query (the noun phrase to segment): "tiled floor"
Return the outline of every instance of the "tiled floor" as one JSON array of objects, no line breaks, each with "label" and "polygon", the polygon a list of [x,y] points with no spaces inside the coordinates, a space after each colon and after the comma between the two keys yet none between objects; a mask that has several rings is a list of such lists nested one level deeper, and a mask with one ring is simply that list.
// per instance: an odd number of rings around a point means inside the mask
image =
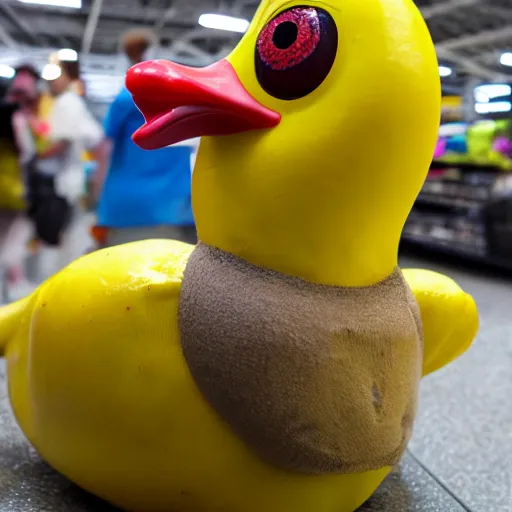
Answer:
[{"label": "tiled floor", "polygon": [[[463,288],[474,296],[478,304],[481,325],[478,337],[471,349],[455,363],[426,378],[422,384],[419,415],[413,440],[410,445],[411,452],[471,510],[481,512],[512,512],[512,408],[510,404],[512,393],[512,279],[500,277],[496,274],[469,271],[427,262],[422,266],[446,273],[455,278]],[[418,261],[404,259],[401,263],[403,267],[418,265]]]},{"label": "tiled floor", "polygon": [[[410,452],[373,498],[363,507],[362,511],[420,512],[512,512],[512,408],[509,403],[512,392],[512,280],[476,272],[407,257],[402,259],[402,266],[421,266],[442,271],[456,278],[460,284],[476,298],[481,314],[481,328],[477,341],[469,352],[453,365],[428,377],[422,384],[420,410],[414,437],[410,445]],[[0,361],[0,512],[105,512],[114,510],[80,491],[45,465],[28,445],[15,424],[7,403],[3,363]]]}]

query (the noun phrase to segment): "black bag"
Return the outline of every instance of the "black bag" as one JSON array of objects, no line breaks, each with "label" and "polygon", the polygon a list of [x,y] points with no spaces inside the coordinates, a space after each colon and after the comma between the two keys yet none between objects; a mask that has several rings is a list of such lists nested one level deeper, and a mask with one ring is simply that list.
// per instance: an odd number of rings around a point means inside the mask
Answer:
[{"label": "black bag", "polygon": [[49,245],[56,246],[60,245],[62,234],[69,224],[71,216],[71,208],[66,199],[55,194],[45,198],[41,203],[36,211],[35,222],[36,233],[39,239]]},{"label": "black bag", "polygon": [[14,135],[12,119],[14,114],[18,109],[19,107],[17,104],[5,102],[0,102],[0,138],[8,141],[15,145],[15,135]]},{"label": "black bag", "polygon": [[56,193],[54,177],[42,175],[37,168],[37,159],[34,159],[27,165],[26,172],[28,216],[33,220],[37,237],[48,245],[57,246],[60,244],[62,234],[68,225],[71,219],[71,207],[67,200]]}]

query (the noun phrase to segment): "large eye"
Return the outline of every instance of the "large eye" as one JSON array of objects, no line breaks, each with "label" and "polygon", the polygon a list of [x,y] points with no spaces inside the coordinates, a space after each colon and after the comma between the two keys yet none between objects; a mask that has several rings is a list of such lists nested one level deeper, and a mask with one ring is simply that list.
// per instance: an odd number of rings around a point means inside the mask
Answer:
[{"label": "large eye", "polygon": [[263,28],[258,36],[255,61],[257,78],[262,88],[269,94],[279,99],[286,100],[291,100],[306,96],[317,88],[327,76],[334,62],[336,56],[338,40],[337,28],[333,19],[328,12],[322,9],[304,6],[291,8],[281,13],[274,18]]}]

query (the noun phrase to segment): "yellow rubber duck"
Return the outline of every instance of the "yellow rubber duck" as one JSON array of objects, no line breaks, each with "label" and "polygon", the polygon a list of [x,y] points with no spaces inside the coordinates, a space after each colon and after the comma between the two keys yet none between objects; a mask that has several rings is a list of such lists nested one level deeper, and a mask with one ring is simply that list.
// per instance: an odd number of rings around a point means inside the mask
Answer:
[{"label": "yellow rubber duck", "polygon": [[[134,136],[142,148],[157,148],[190,136],[203,136],[193,180],[193,198],[200,245],[195,248],[176,241],[147,241],[98,251],[75,261],[25,300],[0,309],[0,348],[8,362],[9,391],[16,418],[30,441],[51,466],[85,489],[130,512],[352,512],[370,497],[401,456],[411,434],[419,378],[453,361],[469,347],[479,326],[475,301],[448,278],[430,271],[397,269],[397,249],[402,227],[426,176],[437,135],[440,102],[438,69],[431,38],[412,0],[333,0],[307,3],[264,1],[238,47],[227,59],[200,71],[161,61],[140,64],[129,72],[127,84],[148,122]],[[377,137],[369,143],[366,132],[370,124]]]}]

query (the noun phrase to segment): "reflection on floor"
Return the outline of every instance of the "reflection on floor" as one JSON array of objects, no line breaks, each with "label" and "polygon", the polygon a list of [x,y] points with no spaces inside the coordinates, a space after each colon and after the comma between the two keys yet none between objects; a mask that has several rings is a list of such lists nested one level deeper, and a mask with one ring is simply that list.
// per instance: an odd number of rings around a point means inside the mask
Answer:
[{"label": "reflection on floor", "polygon": [[[473,270],[405,257],[401,261],[402,267],[419,266],[441,271],[453,277],[476,298],[481,314],[481,331],[472,350],[454,364],[426,378],[422,384],[419,416],[410,449],[397,469],[362,510],[400,512],[418,511],[427,512],[510,512],[512,508],[512,409],[509,404],[512,391],[512,281]],[[3,362],[0,362],[0,498],[0,512],[39,512],[43,510],[58,512],[106,512],[114,510],[80,491],[45,465],[28,445],[16,426],[7,402]]]},{"label": "reflection on floor", "polygon": [[512,512],[512,408],[510,404],[512,389],[512,279],[501,277],[499,273],[452,266],[453,260],[449,266],[410,258],[402,258],[401,267],[421,266],[445,273],[456,279],[461,286],[475,297],[480,313],[480,329],[477,339],[470,351],[454,364],[426,378],[422,384],[419,415],[410,449],[426,468],[431,472],[472,511],[485,512]]}]

